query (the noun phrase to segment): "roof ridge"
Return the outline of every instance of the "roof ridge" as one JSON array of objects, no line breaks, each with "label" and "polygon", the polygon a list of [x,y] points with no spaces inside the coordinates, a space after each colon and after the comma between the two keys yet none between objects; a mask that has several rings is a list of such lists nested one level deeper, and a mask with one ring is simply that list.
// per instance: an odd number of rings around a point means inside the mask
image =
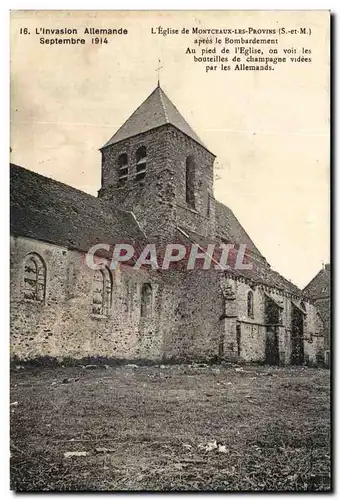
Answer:
[{"label": "roof ridge", "polygon": [[156,91],[158,87],[156,87],[141,103],[128,117],[123,123],[116,131],[113,135],[100,149],[102,149],[109,145],[110,145],[111,140],[118,134],[125,125],[127,121],[129,121],[137,112],[143,105],[152,95],[152,94],[156,93]]},{"label": "roof ridge", "polygon": [[99,199],[99,198],[84,191],[80,189],[74,187],[61,181],[55,179],[51,177],[46,176],[40,173],[30,169],[21,166],[13,163],[10,163],[10,167],[14,167],[31,173],[32,174],[47,180],[52,183],[67,187],[67,188],[72,189],[83,194],[92,198]]},{"label": "roof ridge", "polygon": [[320,269],[317,273],[307,284],[303,289],[304,290],[305,290],[316,281],[318,277],[322,274],[323,270],[324,269]]},{"label": "roof ridge", "polygon": [[105,200],[15,164],[11,164],[10,175],[11,234],[26,237],[59,245],[86,251],[99,242],[111,244],[126,240],[143,241],[145,238],[131,212],[124,211]]},{"label": "roof ridge", "polygon": [[124,122],[105,144],[99,149],[101,150],[112,145],[158,128],[165,125],[171,125],[201,146],[211,154],[209,150],[204,144],[161,87],[157,86],[151,93]]},{"label": "roof ridge", "polygon": [[253,240],[240,222],[239,220],[232,209],[228,206],[218,200],[215,199],[215,203],[216,202],[222,207],[228,209],[241,227],[245,234],[249,239],[252,243],[255,249],[255,251],[252,251],[256,254],[257,252],[259,256],[263,258],[267,262],[266,258],[263,256],[261,252],[257,247],[253,241]]},{"label": "roof ridge", "polygon": [[168,115],[163,98],[163,91],[160,86],[156,88],[159,89],[159,93],[162,106],[165,116],[167,124],[168,123],[170,123]]},{"label": "roof ridge", "polygon": [[325,268],[321,268],[317,273],[307,284],[303,289],[304,292],[311,295],[314,299],[314,295],[316,292],[315,288],[313,291],[314,287],[323,289],[322,288],[324,287],[321,280],[325,280],[322,282],[324,283],[326,279],[326,283],[331,283],[331,273],[329,269]]}]

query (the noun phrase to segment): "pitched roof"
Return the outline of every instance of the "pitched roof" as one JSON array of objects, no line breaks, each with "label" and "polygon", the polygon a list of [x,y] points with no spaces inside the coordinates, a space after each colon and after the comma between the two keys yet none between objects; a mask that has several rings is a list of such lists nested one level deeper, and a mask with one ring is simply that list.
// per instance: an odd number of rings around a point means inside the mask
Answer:
[{"label": "pitched roof", "polygon": [[148,131],[166,124],[171,124],[206,149],[206,147],[180,113],[161,88],[158,85],[153,92],[148,97],[134,112],[103,147],[103,148],[139,134]]},{"label": "pitched roof", "polygon": [[[231,265],[228,274],[236,278],[241,277],[252,282],[254,284],[261,284],[271,288],[275,288],[285,293],[298,296],[302,296],[302,292],[298,287],[271,268],[271,267],[252,241],[231,210],[221,203],[216,201],[216,208],[215,212],[217,225],[216,230],[216,244],[220,243],[222,239],[234,245],[241,244],[246,244],[246,254],[247,262],[252,262],[252,269],[236,269]],[[210,242],[202,236],[183,226],[178,228],[178,237],[199,244],[204,250]]]},{"label": "pitched roof", "polygon": [[268,263],[262,262],[250,255],[248,259],[253,265],[252,269],[248,270],[234,270],[234,273],[238,274],[244,277],[249,279],[256,284],[258,283],[266,285],[270,287],[278,289],[289,294],[293,294],[298,296],[302,296],[302,290],[293,283],[284,277],[279,273],[273,269],[271,267]]},{"label": "pitched roof", "polygon": [[216,201],[215,206],[217,239],[222,239],[233,244],[246,244],[247,261],[252,263],[252,270],[231,269],[230,274],[243,277],[250,280],[255,283],[260,283],[280,290],[284,292],[301,296],[302,292],[298,287],[274,270],[273,270],[236,217],[230,208],[221,203]]},{"label": "pitched roof", "polygon": [[305,294],[314,299],[329,298],[331,290],[331,275],[330,264],[326,264],[324,268],[319,271],[317,275],[313,278],[303,290]]},{"label": "pitched roof", "polygon": [[11,163],[10,170],[11,234],[35,239],[79,250],[86,251],[93,245],[100,242],[112,244],[124,240],[141,242],[145,239],[132,213],[123,211],[113,207],[102,200],[72,187]]},{"label": "pitched roof", "polygon": [[264,258],[236,217],[230,208],[216,200],[215,205],[216,227],[217,237],[234,244],[246,244],[246,248],[251,251],[264,260]]}]

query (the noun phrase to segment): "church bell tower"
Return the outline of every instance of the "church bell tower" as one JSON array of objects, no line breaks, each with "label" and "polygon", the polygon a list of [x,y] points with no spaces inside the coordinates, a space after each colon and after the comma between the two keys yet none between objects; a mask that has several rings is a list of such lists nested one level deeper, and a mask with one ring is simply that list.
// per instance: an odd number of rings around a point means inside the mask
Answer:
[{"label": "church bell tower", "polygon": [[154,90],[101,149],[102,157],[102,184],[98,196],[113,203],[116,207],[133,212],[139,224],[148,237],[154,239],[175,238],[177,227],[193,231],[202,236],[214,236],[214,224],[213,167],[215,156],[205,146],[158,84]]}]

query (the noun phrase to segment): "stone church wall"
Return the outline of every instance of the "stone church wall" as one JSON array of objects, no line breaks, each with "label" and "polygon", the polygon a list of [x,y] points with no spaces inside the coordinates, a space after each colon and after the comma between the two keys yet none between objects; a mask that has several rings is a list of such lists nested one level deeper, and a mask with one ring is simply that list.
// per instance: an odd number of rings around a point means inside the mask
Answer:
[{"label": "stone church wall", "polygon": [[[203,236],[212,238],[211,244],[215,242],[215,206],[213,192],[213,166],[215,157],[195,142],[178,131],[174,128],[170,128],[168,132],[169,155],[168,159],[170,167],[174,173],[174,183],[176,191],[176,216],[178,225],[184,228],[187,228]],[[186,202],[186,158],[191,157],[195,166],[194,190],[195,196],[195,207],[191,209]]]},{"label": "stone church wall", "polygon": [[[166,300],[171,302],[171,316],[164,320],[162,328],[166,332],[164,336],[164,352],[166,358],[189,359],[195,359],[208,360],[217,356],[221,327],[221,315],[223,311],[223,298],[218,282],[215,270],[196,270],[194,271],[170,271],[164,278],[172,289]],[[170,326],[166,325],[168,321]]]},{"label": "stone church wall", "polygon": [[325,298],[320,298],[315,301],[315,305],[321,315],[323,322],[323,330],[325,342],[325,350],[330,350],[331,326],[331,307],[330,296]]},{"label": "stone church wall", "polygon": [[[236,323],[240,328],[240,360],[259,362],[265,359],[265,293],[260,287],[251,288],[247,282],[228,280],[235,295],[235,301],[228,301],[223,298],[217,271],[213,269],[207,270],[182,271],[171,269],[167,271],[138,270],[125,266],[112,273],[112,307],[108,317],[97,317],[92,314],[92,293],[93,271],[85,265],[83,253],[30,239],[11,237],[11,354],[20,358],[34,358],[42,356],[80,358],[88,356],[98,356],[129,360],[174,360],[181,361],[197,359],[208,360],[218,356],[222,334],[226,359],[238,358]],[[38,254],[45,260],[47,271],[45,304],[23,300],[23,262],[26,255],[33,252]],[[305,360],[314,364],[323,348],[323,325],[313,305],[306,302],[307,314],[304,321],[304,342]],[[283,306],[282,315],[283,326],[278,329],[280,362],[289,365],[291,357],[291,298],[267,291]],[[152,313],[146,317],[141,317],[141,291],[143,283],[150,283],[152,287]],[[254,305],[253,318],[247,315],[247,293],[253,291]],[[223,314],[234,316],[234,319],[222,319]]]},{"label": "stone church wall", "polygon": [[[11,274],[11,353],[15,356],[32,358],[40,356],[65,357],[79,358],[87,356],[106,356],[112,358],[144,358],[151,359],[159,357],[162,344],[162,338],[159,328],[155,328],[155,324],[159,324],[160,311],[157,302],[159,284],[153,281],[153,305],[154,313],[151,318],[140,318],[140,292],[142,284],[151,280],[143,271],[117,272],[112,273],[113,279],[111,312],[108,317],[98,317],[92,314],[92,281],[94,272],[83,263],[83,254],[53,245],[22,238],[12,238]],[[22,263],[26,253],[37,252],[46,262],[47,272],[46,299],[44,304],[23,300],[22,289],[23,272]],[[73,282],[69,283],[70,275],[68,266],[72,266]]]},{"label": "stone church wall", "polygon": [[308,363],[320,363],[324,358],[324,353],[323,355],[325,341],[324,336],[324,325],[320,317],[317,313],[317,310],[313,304],[306,302],[306,309],[307,313],[305,317],[304,326],[304,343],[305,361]]},{"label": "stone church wall", "polygon": [[[175,271],[164,272],[137,270],[125,266],[113,272],[112,307],[108,317],[97,317],[92,314],[92,283],[94,271],[88,268],[83,261],[84,257],[82,253],[30,239],[11,237],[11,355],[22,359],[46,356],[61,358],[68,357],[78,359],[88,356],[98,356],[131,360],[146,359],[150,360],[173,359],[181,360],[197,358],[208,359],[218,353],[219,319],[222,308],[222,298],[219,294],[215,271],[202,271],[192,273]],[[39,254],[45,262],[47,271],[45,304],[23,300],[23,262],[26,255],[33,252]],[[150,283],[152,287],[152,314],[144,319],[140,312],[142,283]]]},{"label": "stone church wall", "polygon": [[241,348],[240,357],[243,361],[252,362],[260,362],[264,361],[265,353],[265,327],[258,325],[254,323],[243,323],[243,321],[240,325],[241,335]]},{"label": "stone church wall", "polygon": [[[251,288],[248,283],[236,280],[233,285],[236,297],[237,307],[237,317],[240,328],[240,360],[252,362],[264,360],[265,352],[265,336],[264,317],[264,293],[257,287]],[[253,317],[248,317],[248,311],[247,300],[248,292],[253,292]]]},{"label": "stone church wall", "polygon": [[[99,192],[99,196],[110,201],[116,206],[124,210],[133,211],[142,228],[147,234],[149,238],[162,239],[164,235],[172,235],[175,231],[175,189],[173,173],[168,162],[168,135],[169,131],[167,127],[160,128],[129,138],[102,150],[102,188]],[[136,152],[140,146],[145,146],[147,151],[146,162],[146,175],[144,179],[139,181],[136,178]],[[118,169],[117,160],[121,154],[128,154],[128,169],[129,175],[127,180],[122,186],[118,186]]]},{"label": "stone church wall", "polygon": [[[100,196],[111,201],[120,208],[133,211],[144,230],[150,238],[157,238],[170,237],[174,234],[176,225],[188,228],[204,236],[215,236],[215,211],[213,193],[213,168],[214,156],[208,152],[194,141],[170,126],[163,126],[156,129],[122,141],[105,148],[102,152],[102,188],[100,192]],[[195,163],[195,178],[194,182],[195,200],[195,209],[190,208],[186,203],[185,184],[186,161],[187,157],[192,157]],[[146,163],[146,177],[141,181],[136,181],[136,166],[135,157],[137,149],[142,145],[146,147],[147,152]],[[128,155],[129,177],[122,187],[118,187],[118,168],[117,161],[120,155],[125,153]]]},{"label": "stone church wall", "polygon": [[[231,287],[235,295],[235,303],[226,300],[226,315],[237,315],[237,320],[230,321],[225,333],[226,341],[226,356],[233,360],[238,359],[248,362],[265,362],[266,337],[265,298],[264,290],[259,287],[252,287],[245,281],[228,279],[228,283]],[[292,351],[292,305],[291,298],[269,289],[266,292],[274,301],[282,306],[281,318],[283,327],[278,327],[277,333],[280,364],[290,364]],[[304,350],[306,362],[316,363],[323,345],[323,325],[313,304],[305,301],[306,313],[304,323]],[[253,294],[253,317],[248,317],[247,302],[247,296],[250,290]],[[236,324],[239,325],[240,338],[237,346]]]}]

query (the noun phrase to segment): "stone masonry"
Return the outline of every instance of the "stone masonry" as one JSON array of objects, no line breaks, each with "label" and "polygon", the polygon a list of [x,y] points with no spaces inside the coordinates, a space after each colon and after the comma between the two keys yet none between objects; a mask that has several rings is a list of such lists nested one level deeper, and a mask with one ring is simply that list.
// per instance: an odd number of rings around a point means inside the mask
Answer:
[{"label": "stone masonry", "polygon": [[[285,364],[317,363],[324,344],[324,326],[311,298],[272,269],[230,209],[215,200],[213,190],[214,156],[200,140],[159,86],[102,148],[102,184],[97,198],[14,165],[11,170],[11,356],[21,359],[31,359],[47,356],[57,359],[95,357],[113,359],[158,361],[223,360]],[[232,243],[236,248],[245,243],[247,260],[253,264],[253,270],[187,269],[183,266],[162,270],[145,266],[137,271],[131,263],[110,270],[109,254],[100,256],[106,265],[99,273],[89,268],[85,261],[86,252],[96,243],[115,244],[125,241],[140,247],[148,242],[165,243],[199,244],[203,250],[209,244]]]}]

